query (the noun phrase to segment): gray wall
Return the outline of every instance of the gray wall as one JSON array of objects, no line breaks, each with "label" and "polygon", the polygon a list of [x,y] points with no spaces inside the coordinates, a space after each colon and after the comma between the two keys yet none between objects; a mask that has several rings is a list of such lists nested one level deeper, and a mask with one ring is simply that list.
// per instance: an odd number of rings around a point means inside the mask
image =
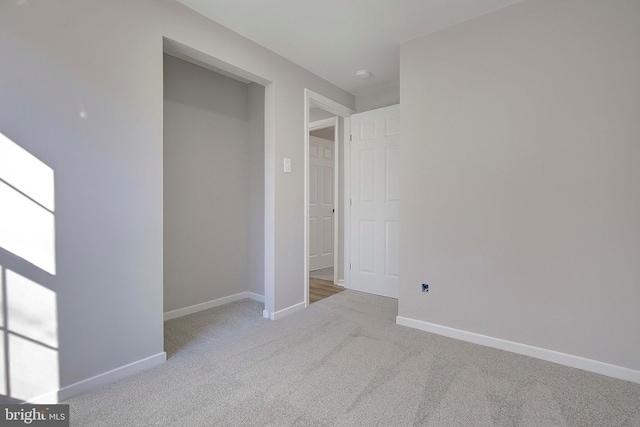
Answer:
[{"label": "gray wall", "polygon": [[[251,194],[251,183],[257,191],[264,187],[264,156],[251,156],[252,152],[248,85],[165,54],[164,63],[164,312],[170,311],[228,296],[254,288],[249,286],[249,273],[263,275],[263,269],[256,265],[251,268],[251,260],[263,259],[262,229],[254,226],[263,224],[263,192]],[[258,148],[264,149],[264,127],[259,124],[264,120],[254,113],[257,125],[253,133],[263,137]],[[255,218],[258,214],[262,217],[258,223]],[[260,239],[252,244],[251,239]]]},{"label": "gray wall", "polygon": [[372,87],[368,89],[359,91],[355,93],[356,97],[356,112],[363,112],[385,107],[398,104],[400,103],[400,86],[399,82],[392,82]]},{"label": "gray wall", "polygon": [[310,108],[309,113],[309,122],[317,121],[320,120],[330,118],[335,116],[335,114],[331,113],[320,108]]},{"label": "gray wall", "polygon": [[[638,337],[640,289],[640,192],[637,187],[640,180],[640,83],[640,1],[578,0],[525,2],[444,31],[401,45],[402,150],[401,275],[398,315],[640,370],[640,341]],[[419,284],[429,281],[432,291],[421,295]]]},{"label": "gray wall", "polygon": [[[265,306],[272,312],[304,301],[303,268],[303,183],[304,87],[352,108],[355,104],[353,96],[288,61],[171,0],[110,1],[34,0],[0,2],[0,130],[55,170],[57,275],[50,276],[1,250],[0,263],[54,291],[57,295],[60,387],[64,387],[154,355],[161,355],[163,348],[163,36],[190,47],[202,55],[259,77],[265,85],[265,203],[266,243]],[[294,166],[292,175],[282,173],[282,157],[291,157]]]}]

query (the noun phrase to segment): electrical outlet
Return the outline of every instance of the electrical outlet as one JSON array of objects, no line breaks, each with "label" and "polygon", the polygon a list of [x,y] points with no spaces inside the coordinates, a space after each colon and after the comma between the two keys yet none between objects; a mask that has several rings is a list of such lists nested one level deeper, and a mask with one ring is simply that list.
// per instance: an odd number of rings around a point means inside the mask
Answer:
[{"label": "electrical outlet", "polygon": [[429,292],[429,284],[423,283],[422,286],[422,292],[424,293]]}]

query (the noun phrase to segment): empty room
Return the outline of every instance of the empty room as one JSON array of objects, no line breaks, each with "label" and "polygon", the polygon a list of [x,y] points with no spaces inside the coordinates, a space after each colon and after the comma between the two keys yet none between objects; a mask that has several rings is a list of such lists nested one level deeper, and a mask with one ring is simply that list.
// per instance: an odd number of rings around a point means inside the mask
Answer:
[{"label": "empty room", "polygon": [[370,0],[326,0],[322,2],[238,0],[7,0],[0,3],[0,411],[1,422],[82,426],[372,426],[640,426],[640,83],[640,2],[633,0]]}]

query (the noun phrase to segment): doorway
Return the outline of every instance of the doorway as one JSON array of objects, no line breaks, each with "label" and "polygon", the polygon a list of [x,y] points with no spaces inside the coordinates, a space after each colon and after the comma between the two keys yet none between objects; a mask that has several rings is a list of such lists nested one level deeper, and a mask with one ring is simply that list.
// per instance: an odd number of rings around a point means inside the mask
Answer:
[{"label": "doorway", "polygon": [[310,123],[309,148],[309,262],[310,277],[318,278],[336,284],[338,277],[338,222],[335,213],[339,203],[337,196],[339,192],[338,143],[338,121],[337,117],[321,120]]},{"label": "doorway", "polygon": [[[265,304],[265,203],[266,89],[264,85],[192,59],[180,45],[165,44],[163,59],[163,260],[163,284],[164,320],[169,320],[245,298]],[[166,351],[171,355],[176,342]]]},{"label": "doorway", "polygon": [[[339,275],[339,223],[336,211],[340,203],[338,197],[340,180],[338,154],[339,138],[338,134],[339,122],[337,115],[326,119],[311,122],[309,126],[309,240],[309,304],[314,303],[344,290],[343,286],[336,286]],[[321,112],[324,116],[325,111],[315,108],[310,113],[310,117],[317,117]]]},{"label": "doorway", "polygon": [[[304,140],[305,160],[304,183],[305,192],[304,203],[304,279],[305,307],[310,305],[310,270],[318,271],[320,267],[328,268],[323,262],[333,266],[327,277],[327,285],[333,286],[340,285],[337,291],[348,287],[348,276],[345,272],[347,245],[345,241],[347,235],[345,217],[345,180],[347,176],[344,168],[345,142],[345,129],[349,129],[348,118],[354,111],[305,88],[305,131]],[[318,169],[328,167],[333,166],[332,173],[319,173]],[[317,137],[321,133],[329,137],[316,140],[311,132]],[[314,191],[310,191],[311,180],[314,184]],[[321,239],[317,238],[319,229],[322,233]],[[322,227],[317,226],[320,220],[324,221]],[[329,136],[332,128],[334,137]],[[317,181],[322,178],[322,185]],[[332,156],[334,161],[329,161]]]}]

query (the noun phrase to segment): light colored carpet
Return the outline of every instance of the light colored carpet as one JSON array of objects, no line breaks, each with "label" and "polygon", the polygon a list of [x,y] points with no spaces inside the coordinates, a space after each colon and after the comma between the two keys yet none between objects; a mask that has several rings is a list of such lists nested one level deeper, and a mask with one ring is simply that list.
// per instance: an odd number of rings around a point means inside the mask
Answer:
[{"label": "light colored carpet", "polygon": [[354,426],[640,426],[640,385],[614,379],[502,351],[454,340],[396,325],[397,301],[347,290],[314,304],[310,308],[274,322],[261,318],[262,304],[245,300],[165,322],[165,337],[169,360],[163,365],[69,400],[72,426]]},{"label": "light colored carpet", "polygon": [[331,281],[333,284],[334,276],[334,271],[333,267],[329,267],[327,268],[310,271],[309,276],[311,278],[316,278],[318,279]]}]

